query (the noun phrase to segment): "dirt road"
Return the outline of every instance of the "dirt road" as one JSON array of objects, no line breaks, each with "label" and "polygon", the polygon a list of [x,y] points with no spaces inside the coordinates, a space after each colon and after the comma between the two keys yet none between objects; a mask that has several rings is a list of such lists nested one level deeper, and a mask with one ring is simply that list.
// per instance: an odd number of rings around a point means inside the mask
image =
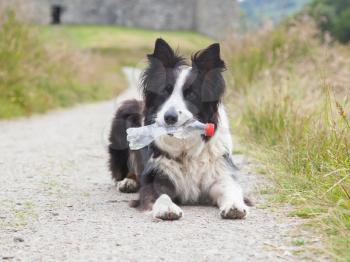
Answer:
[{"label": "dirt road", "polygon": [[[107,167],[106,141],[111,119],[117,105],[116,101],[85,105],[30,118],[0,122],[0,259],[14,261],[206,261],[274,261],[297,260],[309,254],[303,252],[308,241],[318,244],[318,238],[307,238],[307,233],[296,229],[300,221],[286,216],[289,210],[263,208],[263,198],[257,193],[266,187],[263,178],[249,171],[251,165],[243,155],[235,155],[236,164],[241,168],[239,175],[245,189],[257,199],[257,207],[252,208],[248,219],[231,221],[220,219],[218,208],[210,207],[187,206],[183,208],[185,215],[180,221],[170,222],[152,221],[151,216],[128,207],[128,201],[136,198],[136,194],[120,194],[111,179]],[[119,100],[135,94],[135,89],[131,88]],[[132,75],[130,69],[127,74]],[[293,255],[299,253],[298,258]]]}]

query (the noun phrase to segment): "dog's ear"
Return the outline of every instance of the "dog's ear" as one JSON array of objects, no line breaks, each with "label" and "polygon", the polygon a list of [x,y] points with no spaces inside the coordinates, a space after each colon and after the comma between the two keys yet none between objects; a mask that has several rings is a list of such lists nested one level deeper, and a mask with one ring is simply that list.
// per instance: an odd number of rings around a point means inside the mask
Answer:
[{"label": "dog's ear", "polygon": [[193,67],[206,72],[212,70],[218,70],[222,71],[225,70],[225,65],[224,61],[220,58],[220,45],[217,43],[211,45],[205,49],[199,51],[192,56],[192,65]]},{"label": "dog's ear", "polygon": [[156,59],[161,62],[164,66],[165,67],[171,67],[175,57],[175,53],[174,51],[164,39],[158,38],[155,43],[155,46],[153,54],[148,55],[148,58],[151,60]]}]

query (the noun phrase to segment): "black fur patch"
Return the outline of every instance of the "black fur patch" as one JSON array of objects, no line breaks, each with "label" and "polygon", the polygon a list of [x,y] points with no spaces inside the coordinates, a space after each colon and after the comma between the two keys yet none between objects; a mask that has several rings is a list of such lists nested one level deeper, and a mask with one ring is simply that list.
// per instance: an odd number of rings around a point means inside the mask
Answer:
[{"label": "black fur patch", "polygon": [[185,59],[177,54],[163,39],[157,39],[154,52],[153,54],[148,55],[148,59],[149,63],[148,67],[144,72],[142,76],[142,88],[145,104],[144,117],[145,115],[145,126],[154,123],[154,118],[160,107],[167,99],[171,94],[173,90],[177,76],[179,72],[179,67],[186,65]]},{"label": "black fur patch", "polygon": [[141,176],[141,188],[139,192],[139,200],[131,202],[131,206],[140,208],[142,210],[147,210],[152,208],[153,204],[161,194],[167,194],[173,201],[177,202],[176,195],[176,191],[175,186],[167,176],[165,171],[161,170],[153,165],[153,163],[149,162]]},{"label": "black fur patch", "polygon": [[219,44],[213,44],[207,48],[196,53],[192,57],[192,69],[191,74],[184,87],[183,94],[188,108],[201,122],[208,123],[213,123],[217,127],[218,119],[218,107],[225,90],[225,82],[222,73],[226,68],[224,61],[221,60],[220,55],[220,48]]},{"label": "black fur patch", "polygon": [[110,157],[109,162],[109,166],[112,173],[112,176],[115,181],[119,181],[125,178],[128,174],[130,170],[129,169],[128,160],[129,162],[129,150],[128,143],[126,137],[126,132],[127,128],[132,127],[137,127],[141,126],[142,118],[142,112],[143,106],[142,102],[135,100],[128,100],[123,103],[117,111],[112,123],[111,132],[109,138],[110,143],[109,146],[109,153]]}]

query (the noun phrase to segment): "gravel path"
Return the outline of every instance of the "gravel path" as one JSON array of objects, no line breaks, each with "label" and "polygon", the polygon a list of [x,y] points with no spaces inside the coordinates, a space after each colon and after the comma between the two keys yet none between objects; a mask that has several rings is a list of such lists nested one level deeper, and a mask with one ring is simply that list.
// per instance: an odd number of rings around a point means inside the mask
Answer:
[{"label": "gravel path", "polygon": [[[300,260],[292,254],[299,253],[305,256],[303,241],[308,241],[307,233],[296,229],[300,221],[286,216],[288,210],[263,208],[263,198],[257,194],[255,188],[263,189],[265,182],[257,175],[249,172],[250,164],[244,156],[235,155],[236,164],[241,168],[240,178],[246,189],[258,202],[257,207],[251,209],[250,216],[244,220],[229,221],[220,219],[217,208],[211,207],[187,206],[183,208],[185,216],[182,220],[173,222],[162,222],[152,221],[151,216],[128,207],[128,201],[137,198],[135,194],[120,194],[111,180],[107,167],[106,140],[111,120],[117,105],[116,101],[78,106],[74,108],[25,119],[0,122],[0,259],[14,261],[208,261],[271,261]],[[130,88],[118,101],[135,94],[134,89]],[[127,70],[128,75],[133,75],[132,70]],[[312,243],[318,243],[317,239],[312,239]]]}]

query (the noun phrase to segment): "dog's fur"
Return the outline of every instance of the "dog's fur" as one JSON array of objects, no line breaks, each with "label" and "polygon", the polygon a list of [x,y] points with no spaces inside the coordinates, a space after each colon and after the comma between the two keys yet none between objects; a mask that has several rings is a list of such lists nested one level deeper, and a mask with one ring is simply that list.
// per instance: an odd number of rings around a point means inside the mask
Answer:
[{"label": "dog's fur", "polygon": [[[225,88],[225,82],[221,74],[225,69],[225,64],[220,57],[220,44],[214,44],[192,56],[192,66],[187,65],[184,58],[180,56],[162,39],[157,39],[153,55],[148,55],[149,65],[143,74],[141,87],[144,101],[129,100],[122,104],[116,114],[112,127],[109,150],[110,156],[110,167],[114,180],[119,181],[119,189],[124,192],[134,192],[139,189],[139,200],[133,204],[144,210],[152,210],[153,216],[162,219],[178,219],[184,214],[178,204],[211,203],[219,207],[222,218],[235,219],[245,217],[248,211],[241,188],[234,177],[234,167],[231,157],[232,142],[229,130],[228,120],[221,101]],[[181,139],[168,135],[162,136],[154,141],[149,147],[136,151],[129,150],[126,135],[126,128],[153,124],[168,125],[166,120],[168,114],[176,115],[175,123],[170,125],[180,126],[193,118],[205,123],[213,123],[216,128],[215,135],[210,138],[204,137],[196,131],[191,132],[188,137]]]}]

